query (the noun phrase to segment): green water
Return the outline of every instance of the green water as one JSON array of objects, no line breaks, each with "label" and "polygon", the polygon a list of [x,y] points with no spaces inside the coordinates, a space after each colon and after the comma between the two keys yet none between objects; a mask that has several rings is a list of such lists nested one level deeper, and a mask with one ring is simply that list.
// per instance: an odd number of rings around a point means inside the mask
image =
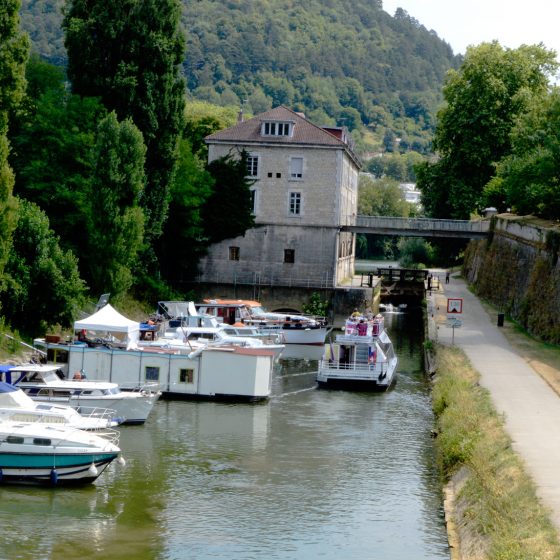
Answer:
[{"label": "green water", "polygon": [[449,558],[439,487],[430,435],[433,419],[430,407],[429,388],[420,369],[420,316],[409,313],[386,318],[401,363],[397,387],[385,394],[371,394],[318,390],[314,386],[315,355],[284,359],[277,369],[271,401],[263,404],[245,405],[167,401],[159,402],[145,426],[122,427],[120,444],[128,464],[123,468],[114,463],[92,486],[75,489],[50,489],[0,486],[0,559],[174,559],[178,560],[221,559],[423,560]]}]

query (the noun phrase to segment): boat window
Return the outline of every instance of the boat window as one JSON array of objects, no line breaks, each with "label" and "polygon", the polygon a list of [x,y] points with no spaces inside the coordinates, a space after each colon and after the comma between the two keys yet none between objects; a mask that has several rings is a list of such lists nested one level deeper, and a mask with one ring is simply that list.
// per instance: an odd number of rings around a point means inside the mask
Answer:
[{"label": "boat window", "polygon": [[119,394],[121,392],[119,387],[115,387],[110,389],[107,391],[107,394]]},{"label": "boat window", "polygon": [[145,369],[145,380],[148,381],[159,381],[159,372],[160,368],[158,367],[150,366],[146,366]]},{"label": "boat window", "polygon": [[7,443],[18,444],[23,444],[24,442],[24,438],[19,436],[8,435],[6,439]]},{"label": "boat window", "polygon": [[179,372],[179,382],[182,383],[191,383],[191,385],[194,381],[194,370],[192,369],[180,369]]},{"label": "boat window", "polygon": [[34,437],[33,442],[34,445],[49,446],[51,445],[51,440],[47,438],[35,438]]},{"label": "boat window", "polygon": [[54,390],[53,393],[53,397],[68,397],[69,395],[68,391],[64,390]]}]

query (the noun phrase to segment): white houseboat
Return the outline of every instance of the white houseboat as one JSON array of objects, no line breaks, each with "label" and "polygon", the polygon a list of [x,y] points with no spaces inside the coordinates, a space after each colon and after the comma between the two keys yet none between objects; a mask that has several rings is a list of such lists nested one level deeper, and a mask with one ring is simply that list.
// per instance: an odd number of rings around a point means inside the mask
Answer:
[{"label": "white houseboat", "polygon": [[344,333],[337,335],[335,341],[325,346],[325,356],[319,362],[317,380],[319,387],[376,391],[385,391],[395,383],[398,361],[391,341],[384,327],[384,319],[382,315],[378,315],[369,321],[365,318],[352,318],[346,322]]},{"label": "white houseboat", "polygon": [[266,399],[270,396],[274,366],[275,350],[259,347],[246,347],[238,345],[202,345],[196,348],[185,345],[144,346],[139,339],[139,323],[134,324],[107,305],[88,319],[76,322],[74,326],[77,331],[85,331],[84,341],[62,341],[52,342],[41,339],[34,340],[34,345],[46,352],[48,361],[57,363],[68,372],[84,370],[90,379],[110,381],[122,387],[136,384],[157,383],[164,396],[179,398],[254,401]]}]

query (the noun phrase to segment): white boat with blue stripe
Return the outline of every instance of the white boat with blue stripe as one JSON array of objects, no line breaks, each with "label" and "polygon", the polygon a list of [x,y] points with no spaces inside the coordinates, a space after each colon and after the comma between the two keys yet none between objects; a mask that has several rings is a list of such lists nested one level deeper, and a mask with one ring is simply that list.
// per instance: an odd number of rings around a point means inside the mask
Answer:
[{"label": "white boat with blue stripe", "polygon": [[113,430],[111,436],[107,435],[103,436],[69,427],[49,424],[2,421],[0,425],[0,483],[37,484],[51,486],[92,483],[117,457],[123,463],[118,445],[118,432]]}]

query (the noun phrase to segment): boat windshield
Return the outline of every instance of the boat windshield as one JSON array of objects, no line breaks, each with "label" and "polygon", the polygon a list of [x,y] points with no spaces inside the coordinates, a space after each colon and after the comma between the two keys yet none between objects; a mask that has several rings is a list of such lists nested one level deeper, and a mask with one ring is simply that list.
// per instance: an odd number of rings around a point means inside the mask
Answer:
[{"label": "boat windshield", "polygon": [[266,310],[261,306],[252,306],[251,309],[251,313],[254,315],[262,315],[266,313]]}]

